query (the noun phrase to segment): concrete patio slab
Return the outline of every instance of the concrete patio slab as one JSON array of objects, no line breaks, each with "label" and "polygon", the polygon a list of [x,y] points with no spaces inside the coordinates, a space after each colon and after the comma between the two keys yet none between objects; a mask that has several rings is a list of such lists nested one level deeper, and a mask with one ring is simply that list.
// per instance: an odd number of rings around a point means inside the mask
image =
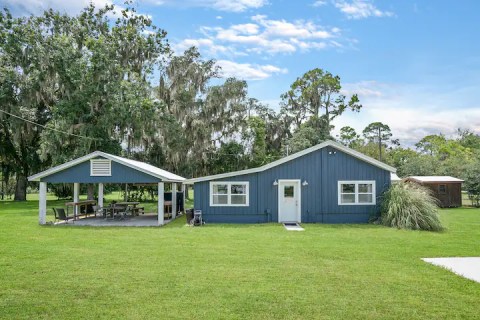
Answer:
[{"label": "concrete patio slab", "polygon": [[[158,220],[157,214],[147,214],[134,217],[130,217],[123,220],[105,219],[101,217],[88,217],[84,218],[74,221],[70,221],[66,224],[65,222],[59,222],[54,224],[57,225],[82,226],[105,227],[154,227],[158,226]],[[164,220],[164,224],[167,224],[173,220]]]},{"label": "concrete patio slab", "polygon": [[422,258],[423,261],[430,263],[434,265],[442,267],[458,275],[462,276],[466,278],[480,283],[480,257],[449,257],[447,258]]}]

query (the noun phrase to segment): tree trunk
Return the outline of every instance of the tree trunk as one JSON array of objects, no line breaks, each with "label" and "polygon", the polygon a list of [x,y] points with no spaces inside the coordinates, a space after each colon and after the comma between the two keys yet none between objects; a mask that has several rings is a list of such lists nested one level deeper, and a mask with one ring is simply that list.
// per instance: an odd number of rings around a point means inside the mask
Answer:
[{"label": "tree trunk", "polygon": [[94,185],[92,184],[88,184],[87,187],[87,200],[94,200]]},{"label": "tree trunk", "polygon": [[25,175],[21,174],[17,174],[16,185],[14,200],[17,201],[26,201],[27,178]]},{"label": "tree trunk", "polygon": [[378,134],[379,146],[379,161],[382,161],[382,141],[381,130],[379,126],[378,130]]}]

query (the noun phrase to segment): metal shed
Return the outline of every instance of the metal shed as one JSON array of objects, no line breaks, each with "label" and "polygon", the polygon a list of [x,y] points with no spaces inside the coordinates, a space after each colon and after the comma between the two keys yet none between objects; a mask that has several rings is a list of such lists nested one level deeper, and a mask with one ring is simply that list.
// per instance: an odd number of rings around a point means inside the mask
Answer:
[{"label": "metal shed", "polygon": [[[172,215],[176,213],[177,204],[176,195],[178,183],[182,184],[182,190],[184,190],[183,185],[184,178],[175,174],[146,163],[117,156],[100,151],[96,151],[85,156],[78,158],[29,177],[29,181],[39,181],[39,224],[46,224],[46,205],[47,183],[73,183],[74,187],[73,202],[77,203],[79,199],[80,184],[98,184],[98,205],[103,208],[103,188],[105,183],[124,183],[147,184],[155,184],[158,188],[158,225],[164,225],[164,197],[159,195],[164,195],[165,183],[172,183]],[[78,210],[77,205],[73,210]]]},{"label": "metal shed", "polygon": [[403,180],[414,182],[429,188],[432,192],[435,198],[437,198],[440,206],[445,208],[452,207],[458,207],[462,206],[462,201],[461,186],[464,180],[449,176],[409,176]]}]

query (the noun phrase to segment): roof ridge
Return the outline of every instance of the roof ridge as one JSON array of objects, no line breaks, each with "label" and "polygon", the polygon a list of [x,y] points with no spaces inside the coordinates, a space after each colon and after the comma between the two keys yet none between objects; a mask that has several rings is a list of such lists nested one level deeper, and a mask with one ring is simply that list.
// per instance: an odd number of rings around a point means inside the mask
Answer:
[{"label": "roof ridge", "polygon": [[279,165],[290,161],[328,146],[331,146],[340,150],[352,156],[378,167],[391,172],[396,172],[395,168],[359,152],[332,140],[327,140],[316,145],[292,154],[259,167],[226,173],[207,176],[187,179],[185,183],[193,183],[203,181],[208,181],[214,179],[219,179],[234,176],[255,173],[264,171]]}]

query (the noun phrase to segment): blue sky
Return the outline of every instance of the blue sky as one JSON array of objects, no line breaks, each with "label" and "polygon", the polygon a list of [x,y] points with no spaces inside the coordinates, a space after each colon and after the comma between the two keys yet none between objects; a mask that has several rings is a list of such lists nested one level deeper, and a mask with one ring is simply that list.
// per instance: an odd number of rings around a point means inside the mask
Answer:
[{"label": "blue sky", "polygon": [[[358,93],[364,107],[359,114],[347,112],[335,122],[336,130],[347,124],[360,131],[370,122],[382,121],[391,127],[395,137],[410,145],[427,134],[440,133],[451,135],[460,127],[480,133],[480,103],[477,94],[480,90],[480,20],[477,16],[480,6],[480,1],[444,1],[316,0],[295,1],[277,0],[183,0],[144,0],[138,2],[138,11],[150,15],[156,25],[166,30],[172,46],[178,53],[192,45],[197,45],[205,58],[215,58],[222,67],[224,75],[247,79],[249,86],[249,95],[267,103],[278,109],[279,95],[286,91],[291,83],[309,69],[322,68],[340,76],[345,94]],[[68,1],[0,0],[0,2],[18,13],[25,12],[34,13],[49,7],[75,14],[88,0]],[[96,4],[107,4],[109,0],[94,0]]]}]

